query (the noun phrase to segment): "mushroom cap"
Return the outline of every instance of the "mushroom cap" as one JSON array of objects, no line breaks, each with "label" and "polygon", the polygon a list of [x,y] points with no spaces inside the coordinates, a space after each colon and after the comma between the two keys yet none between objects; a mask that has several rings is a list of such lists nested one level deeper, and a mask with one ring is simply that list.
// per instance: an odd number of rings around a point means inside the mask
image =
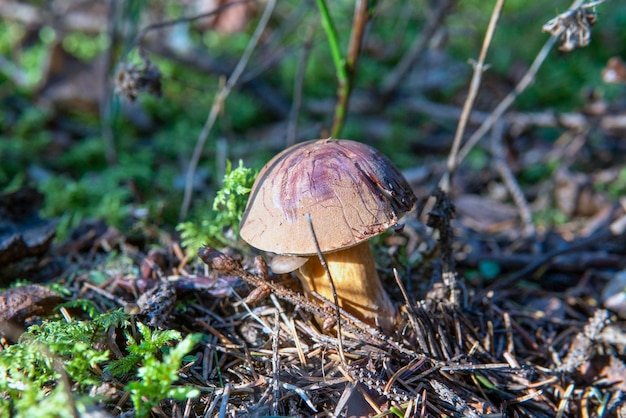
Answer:
[{"label": "mushroom cap", "polygon": [[374,148],[355,141],[339,139],[323,139],[299,143],[288,148],[277,155],[264,166],[254,184],[240,226],[241,237],[251,245],[259,249],[280,254],[313,255],[317,252],[307,217],[309,213],[321,252],[330,252],[353,246],[381,233],[397,223],[400,215],[412,208],[416,198],[406,180],[389,159]]}]

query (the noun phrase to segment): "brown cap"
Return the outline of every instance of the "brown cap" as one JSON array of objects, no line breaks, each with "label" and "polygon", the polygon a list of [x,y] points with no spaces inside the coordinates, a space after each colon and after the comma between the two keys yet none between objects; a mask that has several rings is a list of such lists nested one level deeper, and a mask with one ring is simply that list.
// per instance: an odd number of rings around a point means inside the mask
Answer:
[{"label": "brown cap", "polygon": [[241,222],[240,232],[242,239],[259,249],[280,254],[309,255],[316,254],[316,249],[306,216],[309,212],[322,253],[350,247],[379,234],[397,223],[400,215],[411,209],[416,199],[410,187],[400,172],[389,159],[372,147],[355,141],[324,139],[299,143],[283,151],[266,164],[257,177]]}]

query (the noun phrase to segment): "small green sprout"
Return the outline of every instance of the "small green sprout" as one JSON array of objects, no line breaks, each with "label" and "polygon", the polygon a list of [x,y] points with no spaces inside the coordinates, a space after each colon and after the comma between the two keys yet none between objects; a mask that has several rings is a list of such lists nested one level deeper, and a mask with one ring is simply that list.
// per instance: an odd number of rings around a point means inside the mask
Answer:
[{"label": "small green sprout", "polygon": [[[128,383],[125,389],[130,392],[135,411],[135,417],[148,417],[152,408],[158,405],[162,399],[171,398],[177,400],[182,400],[199,396],[199,389],[189,386],[173,386],[174,381],[178,380],[178,371],[184,358],[200,340],[202,334],[190,334],[176,346],[163,355],[163,359],[159,360],[154,353],[150,355],[143,354],[143,366],[138,369],[137,374],[139,380]],[[153,335],[148,327],[138,324],[145,341],[150,340]],[[176,331],[164,331],[173,334]]]},{"label": "small green sprout", "polygon": [[230,161],[228,160],[222,189],[218,191],[214,199],[211,211],[199,223],[190,221],[181,223],[176,228],[181,234],[182,243],[187,249],[189,254],[195,254],[198,248],[206,244],[214,246],[238,246],[239,224],[246,206],[248,197],[257,174],[254,170],[244,166],[241,159],[237,168],[233,169]]}]

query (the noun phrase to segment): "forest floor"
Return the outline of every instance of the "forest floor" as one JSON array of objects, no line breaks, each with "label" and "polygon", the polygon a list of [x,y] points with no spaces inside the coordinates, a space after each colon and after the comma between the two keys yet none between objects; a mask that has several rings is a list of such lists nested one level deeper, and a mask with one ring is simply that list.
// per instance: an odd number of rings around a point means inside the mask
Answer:
[{"label": "forest floor", "polygon": [[[188,165],[179,166],[182,153],[170,139],[190,125],[181,125],[157,136],[165,122],[167,94],[147,104],[158,116],[146,122],[137,102],[128,102],[124,115],[134,125],[132,141],[117,140],[117,149],[103,137],[91,142],[94,130],[89,119],[67,112],[67,97],[54,92],[58,67],[50,65],[47,78],[35,95],[56,109],[46,119],[23,110],[36,105],[2,93],[4,169],[0,169],[0,306],[0,416],[152,416],[156,417],[263,416],[344,416],[595,417],[626,416],[626,160],[625,65],[614,59],[603,68],[623,90],[609,99],[592,90],[571,110],[496,110],[515,83],[485,71],[478,99],[464,112],[469,82],[444,105],[428,98],[415,99],[405,84],[383,90],[353,86],[346,130],[367,133],[367,143],[379,148],[397,163],[419,200],[401,221],[403,226],[373,239],[371,245],[384,286],[398,310],[394,331],[385,333],[332,308],[301,296],[296,277],[271,273],[265,264],[270,258],[238,240],[236,219],[229,225],[219,214],[237,215],[241,207],[212,206],[198,195],[216,192],[221,174],[230,174],[217,138],[203,156],[215,160],[216,173],[197,172],[191,219],[199,226],[205,211],[210,225],[175,229],[170,221],[182,202]],[[334,114],[335,99],[305,98],[297,136],[293,131],[295,118],[282,107],[280,89],[251,75],[237,94],[251,94],[274,119],[269,123],[257,122],[242,134],[225,121],[220,127],[230,158],[263,163],[294,140],[330,136],[318,118]],[[160,73],[146,60],[120,74],[116,91],[130,95],[160,92]],[[469,135],[485,129],[478,145],[462,146],[455,155],[454,131],[465,116]],[[146,51],[187,67],[189,60],[146,40]],[[97,109],[97,99],[77,94],[87,90],[77,76],[70,99],[74,108],[85,99]],[[60,53],[61,67],[69,74],[82,74],[81,66]],[[177,115],[208,112],[211,102],[186,110],[184,98]],[[449,75],[450,61],[432,60],[433,73]],[[193,64],[216,76],[224,71],[197,57]],[[198,128],[183,148],[188,158],[201,134]],[[221,108],[235,126],[238,116],[233,108]],[[261,48],[260,60],[271,67],[270,52]],[[82,170],[84,165],[101,167],[104,175]],[[373,42],[365,54],[383,53]],[[395,141],[398,119],[406,128]],[[8,141],[10,134],[30,139]],[[39,141],[40,129],[49,136]]]}]

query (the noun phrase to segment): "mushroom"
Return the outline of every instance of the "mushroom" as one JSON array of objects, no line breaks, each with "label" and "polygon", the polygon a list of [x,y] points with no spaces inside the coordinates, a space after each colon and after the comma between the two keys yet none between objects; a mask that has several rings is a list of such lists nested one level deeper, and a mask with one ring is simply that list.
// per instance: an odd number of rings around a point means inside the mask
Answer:
[{"label": "mushroom", "polygon": [[240,225],[241,238],[257,249],[282,255],[270,263],[275,273],[283,273],[295,270],[306,294],[314,292],[333,302],[332,288],[325,269],[320,262],[312,228],[331,275],[340,307],[369,325],[379,326],[387,333],[394,329],[395,309],[380,281],[368,241],[398,223],[399,216],[412,208],[416,198],[404,177],[388,158],[372,147],[355,141],[340,139],[323,139],[299,143],[279,153],[261,170],[252,188],[249,200]]}]

